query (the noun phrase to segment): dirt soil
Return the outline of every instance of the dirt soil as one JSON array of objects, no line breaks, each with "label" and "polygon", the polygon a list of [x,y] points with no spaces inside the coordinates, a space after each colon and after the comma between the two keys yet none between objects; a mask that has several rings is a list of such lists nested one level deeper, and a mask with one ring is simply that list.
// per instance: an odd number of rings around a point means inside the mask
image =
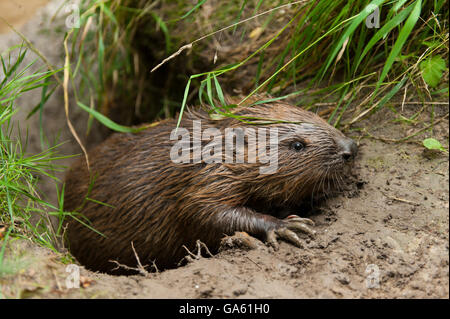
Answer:
[{"label": "dirt soil", "polygon": [[[146,275],[124,276],[113,276],[89,271],[81,267],[80,288],[67,289],[66,280],[69,274],[59,255],[25,240],[11,240],[6,249],[5,257],[11,271],[0,278],[0,297],[13,298],[313,298],[449,298],[449,167],[448,154],[425,151],[421,145],[410,143],[385,143],[375,139],[360,139],[356,132],[350,133],[359,143],[359,153],[355,164],[354,175],[349,178],[348,189],[340,195],[325,202],[309,216],[316,224],[317,236],[313,239],[305,238],[304,250],[283,242],[277,252],[261,243],[256,249],[247,250],[236,248],[227,249],[210,258],[201,258],[179,268]],[[358,124],[375,136],[396,138],[410,134],[418,129],[412,126],[392,121],[394,114],[385,110]],[[62,104],[62,95],[58,91],[48,104],[47,116],[55,116],[54,126],[46,128],[48,134],[62,132],[62,138],[71,141],[62,149],[65,154],[81,153],[67,131]],[[434,127],[433,135],[448,147],[449,131],[447,118]],[[38,121],[33,117],[27,123],[30,132],[38,142]],[[31,95],[23,99],[22,114],[33,107],[36,96]],[[39,39],[32,26],[38,22],[40,15],[25,25],[23,31]],[[85,118],[75,111],[73,121],[78,123],[81,132]],[[436,119],[448,113],[448,106],[436,107]],[[40,12],[44,15],[55,8],[56,2],[51,0],[49,5]],[[0,37],[0,45],[14,43],[14,36],[10,35],[8,39]],[[413,105],[405,105],[405,115],[417,110]],[[44,52],[47,39],[35,42]],[[53,61],[60,61],[61,56],[53,52]],[[54,185],[45,185],[49,192],[54,192]]]},{"label": "dirt soil", "polygon": [[[37,10],[48,2],[48,0],[0,0],[0,16],[6,20],[7,22],[15,27],[19,27],[27,22],[31,18],[35,15]],[[7,24],[0,20],[0,33],[5,33],[9,32],[9,28]]]}]

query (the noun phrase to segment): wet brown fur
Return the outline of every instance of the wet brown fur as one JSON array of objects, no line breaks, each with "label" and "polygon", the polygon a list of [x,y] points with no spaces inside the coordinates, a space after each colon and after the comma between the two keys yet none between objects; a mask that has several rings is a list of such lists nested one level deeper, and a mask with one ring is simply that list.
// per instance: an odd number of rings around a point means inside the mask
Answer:
[{"label": "wet brown fur", "polygon": [[[217,249],[221,238],[237,231],[245,231],[264,240],[268,230],[282,225],[282,220],[270,215],[273,207],[291,208],[304,199],[338,188],[344,177],[344,163],[338,152],[337,140],[347,138],[316,115],[300,108],[283,103],[274,103],[239,108],[236,114],[299,122],[303,124],[282,123],[254,126],[229,118],[212,121],[206,112],[199,110],[192,110],[183,116],[180,127],[187,128],[192,134],[192,120],[201,119],[202,130],[212,126],[222,130],[227,127],[277,127],[280,140],[278,152],[278,170],[273,174],[260,174],[259,166],[269,164],[253,163],[230,164],[216,163],[177,164],[170,161],[169,152],[175,141],[169,139],[171,132],[176,126],[176,119],[164,120],[154,127],[136,134],[114,134],[90,152],[91,176],[84,161],[81,157],[71,168],[66,177],[64,208],[68,211],[79,211],[89,220],[89,224],[105,236],[101,236],[77,221],[71,220],[68,225],[67,236],[69,248],[78,261],[90,269],[111,272],[115,265],[111,260],[130,266],[136,265],[136,259],[131,245],[132,241],[142,264],[151,264],[153,260],[160,269],[174,267],[186,254],[183,244],[191,249],[195,247],[196,240],[200,239],[212,250]],[[294,152],[290,147],[291,143],[299,139],[307,144],[301,152]],[[87,195],[92,199],[114,206],[101,205],[91,200],[84,200]],[[90,191],[90,182],[94,180]]]}]

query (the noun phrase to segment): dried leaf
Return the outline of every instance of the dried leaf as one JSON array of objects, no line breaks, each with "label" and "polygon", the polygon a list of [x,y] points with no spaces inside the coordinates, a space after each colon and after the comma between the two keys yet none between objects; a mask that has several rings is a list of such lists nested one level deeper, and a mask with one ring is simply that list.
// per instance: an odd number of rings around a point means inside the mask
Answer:
[{"label": "dried leaf", "polygon": [[250,35],[249,33],[249,38],[253,39],[254,38],[255,40],[259,38],[259,37],[262,33],[263,32],[263,28],[259,27],[258,27],[251,31]]}]

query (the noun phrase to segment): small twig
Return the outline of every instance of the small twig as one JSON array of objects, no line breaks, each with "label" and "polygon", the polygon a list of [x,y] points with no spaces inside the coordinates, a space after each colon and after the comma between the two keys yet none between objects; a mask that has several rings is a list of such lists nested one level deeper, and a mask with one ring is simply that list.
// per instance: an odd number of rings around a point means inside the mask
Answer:
[{"label": "small twig", "polygon": [[256,266],[262,270],[264,269],[254,261],[248,257],[246,255],[245,258],[246,258],[256,265]]},{"label": "small twig", "polygon": [[166,58],[160,63],[151,70],[151,72],[153,72],[168,61],[174,58],[180,54],[185,50],[187,49],[191,49],[193,44],[197,41],[197,40],[183,46],[180,48],[174,53],[168,57]]},{"label": "small twig", "polygon": [[414,101],[410,101],[412,102],[392,102],[391,104],[397,105],[402,104],[403,107],[403,104],[424,105],[447,105],[450,103],[446,102],[429,102],[423,101],[425,102]]},{"label": "small twig", "polygon": [[315,103],[312,105],[317,106],[332,106],[337,104],[337,102],[325,102],[323,103]]},{"label": "small twig", "polygon": [[159,273],[160,272],[155,262],[157,261],[155,260],[153,260],[152,263],[152,268],[156,271],[154,272]]},{"label": "small twig", "polygon": [[197,240],[197,244],[198,246],[202,246],[205,250],[207,254],[211,257],[213,257],[213,255],[209,250],[206,244],[202,242],[199,240]]},{"label": "small twig", "polygon": [[191,257],[195,258],[198,256],[194,254],[184,245],[182,245],[182,246]]},{"label": "small twig", "polygon": [[205,248],[206,253],[211,257],[215,256],[211,253],[206,245],[206,244],[199,240],[197,240],[196,243],[197,250],[197,254],[192,253],[185,245],[182,245],[182,247],[186,250],[189,255],[187,255],[181,259],[178,265],[182,265],[181,264],[183,260],[187,260],[189,262],[193,260],[198,260],[202,257],[201,250],[202,247]]},{"label": "small twig", "polygon": [[409,85],[409,82],[407,82],[405,86],[403,98],[401,106],[402,113],[404,109],[405,100],[406,102],[406,97],[407,89]]},{"label": "small twig", "polygon": [[[378,105],[382,100],[380,99],[370,107],[365,110],[359,114],[359,115],[354,118],[348,123],[346,125],[344,128],[345,130],[349,126],[360,120],[362,118],[367,114],[376,108]],[[367,96],[365,100],[358,105],[357,109],[361,106],[367,103],[372,97],[375,92],[372,92]],[[384,90],[388,88],[388,86],[384,86],[386,87],[382,87],[378,92],[379,93],[383,92]]]},{"label": "small twig", "polygon": [[[122,264],[121,264],[115,260],[109,260],[109,261],[114,263],[118,266],[112,270],[115,270],[119,268],[123,268],[127,270],[137,271],[138,272],[142,275],[147,277],[151,274],[144,268],[148,266],[148,265],[143,266],[140,261],[139,257],[134,247],[134,244],[132,240],[131,242],[131,246],[137,262],[137,267],[132,267]],[[153,261],[153,266],[157,272],[159,272],[158,268],[156,266],[155,261]]]},{"label": "small twig", "polygon": [[138,272],[142,274],[140,269],[137,267],[131,267],[124,264],[122,264],[115,260],[110,260],[108,261],[114,263],[118,266],[114,268],[111,270],[116,270],[120,268],[133,271]]},{"label": "small twig", "polygon": [[[136,249],[134,249],[134,245],[132,241],[131,243],[131,247],[133,250],[134,256],[136,259],[137,263],[137,267],[131,267],[120,263],[116,260],[108,260],[113,263],[114,263],[118,266],[112,270],[115,270],[121,268],[128,270],[136,271],[140,273],[142,275],[146,277],[150,276],[150,273],[144,268],[148,266],[148,265],[143,266],[140,259],[139,258],[138,254],[136,253]],[[153,266],[157,272],[159,272],[157,267],[156,266],[155,261],[153,261]]]},{"label": "small twig", "polygon": [[138,264],[138,268],[141,273],[145,275],[149,275],[149,274],[145,269],[145,268],[141,263],[138,255],[134,247],[134,244],[132,240],[131,243],[132,249],[133,251]]},{"label": "small twig", "polygon": [[383,195],[392,200],[398,201],[409,204],[416,206],[420,206],[420,204],[415,202],[414,202],[404,199],[391,196],[388,195],[382,192]]}]

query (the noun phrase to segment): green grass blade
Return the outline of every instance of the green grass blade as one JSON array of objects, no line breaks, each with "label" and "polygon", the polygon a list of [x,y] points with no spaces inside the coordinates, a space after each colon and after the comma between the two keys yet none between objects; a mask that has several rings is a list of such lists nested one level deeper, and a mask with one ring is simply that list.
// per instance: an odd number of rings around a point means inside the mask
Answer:
[{"label": "green grass blade", "polygon": [[138,132],[146,128],[134,128],[121,125],[114,122],[99,112],[95,110],[90,108],[82,103],[78,101],[78,106],[81,106],[80,107],[91,115],[101,123],[107,127],[115,131],[125,133],[131,133]]},{"label": "green grass blade", "polygon": [[360,13],[353,18],[353,20],[344,32],[340,39],[331,53],[327,58],[325,66],[320,74],[319,82],[323,79],[323,77],[338,53],[341,49],[344,43],[348,39],[350,43],[352,35],[357,27],[366,19],[368,15],[373,12],[369,9],[373,6],[379,6],[387,0],[373,0]]},{"label": "green grass blade", "polygon": [[391,68],[395,60],[399,55],[403,46],[412,30],[417,22],[421,12],[421,8],[422,0],[416,0],[412,11],[401,30],[386,61],[379,79],[377,82],[374,94],[372,95],[374,96],[387,74]]},{"label": "green grass blade", "polygon": [[410,5],[389,21],[380,28],[367,44],[353,68],[353,74],[355,73],[359,66],[362,60],[366,55],[369,50],[381,39],[385,37],[389,32],[400,24],[409,14],[414,6]]}]

